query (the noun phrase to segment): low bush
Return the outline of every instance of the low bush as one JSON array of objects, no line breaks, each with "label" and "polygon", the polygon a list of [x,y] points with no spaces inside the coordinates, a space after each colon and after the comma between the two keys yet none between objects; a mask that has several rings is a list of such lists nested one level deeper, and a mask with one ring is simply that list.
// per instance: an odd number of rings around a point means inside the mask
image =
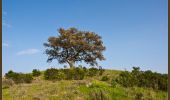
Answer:
[{"label": "low bush", "polygon": [[33,79],[32,75],[30,74],[23,74],[23,77],[22,77],[25,83],[31,83]]},{"label": "low bush", "polygon": [[32,75],[30,74],[17,73],[10,70],[9,72],[5,74],[5,77],[8,79],[12,79],[16,84],[21,83],[31,83],[33,79]]},{"label": "low bush", "polygon": [[116,80],[117,82],[118,83],[125,87],[129,87],[134,86],[142,87],[153,88],[155,90],[160,90],[167,91],[168,77],[168,75],[166,74],[162,74],[150,71],[151,70],[144,71],[140,71],[140,68],[138,67],[133,67],[133,68],[132,72],[125,71],[120,74],[117,78]]},{"label": "low bush", "polygon": [[31,83],[33,79],[32,75],[30,74],[16,73],[14,77],[12,78],[13,80],[16,84],[21,83]]},{"label": "low bush", "polygon": [[51,68],[49,69],[47,69],[44,73],[44,78],[47,80],[60,80],[64,79],[65,76],[63,72],[58,70],[59,69]]},{"label": "low bush", "polygon": [[84,79],[85,74],[84,70],[80,67],[76,67],[78,68],[75,68],[75,75],[74,79],[76,80],[80,80]]},{"label": "low bush", "polygon": [[125,72],[120,73],[119,77],[117,77],[116,82],[120,84],[125,87],[132,87],[133,85],[133,80],[132,82],[133,79],[131,73],[127,71],[123,71]]},{"label": "low bush", "polygon": [[80,80],[84,79],[85,73],[84,69],[80,67],[75,67],[77,68],[64,69],[64,72],[67,80],[73,80],[71,79],[76,80]]},{"label": "low bush", "polygon": [[98,69],[96,68],[92,68],[94,67],[88,69],[88,76],[92,77],[97,75],[98,71]]},{"label": "low bush", "polygon": [[117,84],[115,79],[113,78],[111,81],[111,85],[113,88],[116,87],[116,83]]},{"label": "low bush", "polygon": [[109,79],[109,77],[107,76],[103,76],[101,80],[102,81],[108,81]]},{"label": "low bush", "polygon": [[6,74],[5,72],[5,77],[8,79],[14,77],[16,73],[11,70],[9,70]]},{"label": "low bush", "polygon": [[37,69],[33,69],[32,74],[33,76],[37,77],[41,75],[41,72]]}]

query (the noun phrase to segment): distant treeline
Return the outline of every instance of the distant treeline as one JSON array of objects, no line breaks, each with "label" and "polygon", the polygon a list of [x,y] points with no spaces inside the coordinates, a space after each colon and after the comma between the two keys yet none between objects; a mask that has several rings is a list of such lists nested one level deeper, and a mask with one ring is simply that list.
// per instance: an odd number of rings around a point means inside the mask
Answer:
[{"label": "distant treeline", "polygon": [[111,84],[113,88],[114,87],[118,84],[125,87],[134,87],[132,86],[151,88],[156,90],[160,90],[167,91],[168,77],[168,75],[166,74],[162,74],[150,71],[150,70],[145,71],[141,71],[139,67],[133,67],[133,69],[131,72],[127,71],[122,71],[119,75],[119,76],[111,78],[102,74],[106,71],[102,67],[96,68],[88,68],[80,66],[78,66],[80,67],[59,69],[55,68],[50,68],[44,71],[45,72],[41,72],[37,69],[35,69],[31,72],[33,73],[27,74],[14,72],[11,70],[7,73],[5,74],[5,78],[10,79],[16,83],[16,84],[21,83],[31,83],[33,79],[33,77],[39,77],[42,73],[45,80],[57,81],[62,80],[82,80],[86,77],[101,76],[102,76],[101,81],[106,81],[111,80]]}]

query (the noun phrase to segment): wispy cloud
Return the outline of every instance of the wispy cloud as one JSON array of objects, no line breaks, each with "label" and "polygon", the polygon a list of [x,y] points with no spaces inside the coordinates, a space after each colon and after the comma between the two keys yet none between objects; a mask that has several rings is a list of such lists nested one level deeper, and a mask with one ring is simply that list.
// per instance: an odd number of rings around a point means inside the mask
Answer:
[{"label": "wispy cloud", "polygon": [[28,50],[24,50],[17,53],[17,55],[30,55],[35,54],[41,51],[37,50],[39,49],[26,49]]},{"label": "wispy cloud", "polygon": [[7,47],[10,45],[6,43],[2,43],[2,46]]}]

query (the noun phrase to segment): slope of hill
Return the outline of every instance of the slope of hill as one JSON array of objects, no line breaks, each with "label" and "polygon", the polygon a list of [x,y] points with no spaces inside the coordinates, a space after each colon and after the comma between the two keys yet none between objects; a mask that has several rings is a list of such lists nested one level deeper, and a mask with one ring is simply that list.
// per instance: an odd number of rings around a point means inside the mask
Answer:
[{"label": "slope of hill", "polygon": [[[167,92],[158,90],[154,90],[150,88],[130,87],[126,87],[128,88],[123,87],[118,84],[114,87],[111,86],[110,81],[111,83],[111,78],[114,77],[118,76],[121,71],[111,70],[106,70],[102,76],[86,77],[82,80],[70,80],[52,81],[48,81],[43,79],[43,75],[34,78],[33,82],[29,84],[24,83],[22,84],[15,84],[11,86],[8,88],[3,88],[2,92],[3,100],[168,100],[168,97]],[[106,75],[109,77],[109,81],[101,81],[102,77]]]}]

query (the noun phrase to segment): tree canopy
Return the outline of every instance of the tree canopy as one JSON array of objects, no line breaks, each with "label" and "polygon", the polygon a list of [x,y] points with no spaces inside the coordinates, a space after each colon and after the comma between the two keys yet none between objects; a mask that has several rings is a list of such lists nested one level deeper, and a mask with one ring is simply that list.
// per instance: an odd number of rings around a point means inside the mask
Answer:
[{"label": "tree canopy", "polygon": [[51,62],[53,59],[57,59],[59,63],[63,64],[64,63],[68,63],[70,67],[74,67],[74,63],[76,62],[80,62],[84,61],[86,63],[95,66],[93,65],[97,65],[97,59],[100,60],[105,60],[105,59],[102,53],[105,49],[105,47],[103,44],[101,36],[100,36],[93,32],[85,31],[81,31],[75,28],[71,28],[67,29],[60,28],[59,30],[58,28],[59,35],[55,37],[56,36],[50,37],[48,38],[48,42],[43,44],[46,48],[45,52],[48,56],[47,62]]}]

